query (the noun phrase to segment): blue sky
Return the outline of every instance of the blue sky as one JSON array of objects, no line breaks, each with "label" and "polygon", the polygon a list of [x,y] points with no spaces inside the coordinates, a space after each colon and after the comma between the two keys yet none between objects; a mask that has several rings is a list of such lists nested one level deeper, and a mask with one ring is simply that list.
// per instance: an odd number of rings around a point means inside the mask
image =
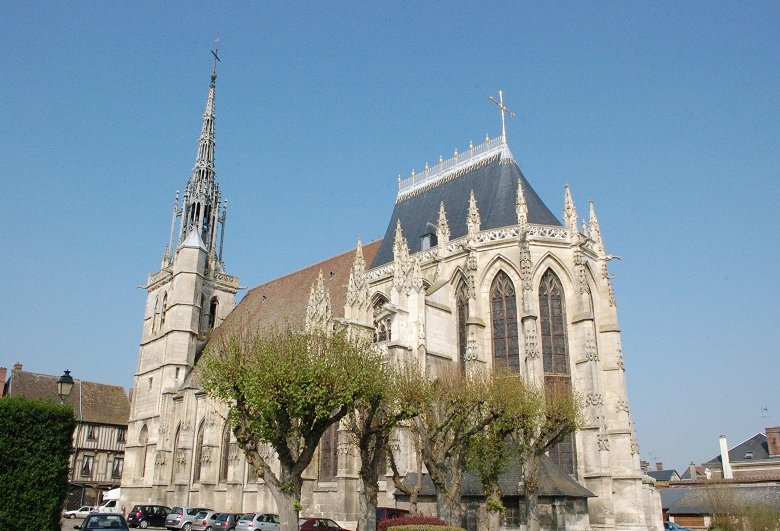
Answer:
[{"label": "blue sky", "polygon": [[250,287],[343,251],[357,242],[382,238],[393,207],[398,177],[500,132],[500,116],[486,98],[503,88],[507,105],[519,116],[508,123],[508,140],[523,172],[548,206],[560,216],[564,184],[569,181],[581,216],[594,199],[608,252],[624,258],[611,263],[621,323],[631,406],[643,458],[677,468],[716,456],[720,433],[735,444],[780,421],[776,385],[780,354],[777,341],[780,140],[780,4],[771,2],[513,2],[320,2],[212,3],[148,2],[0,2],[0,17],[4,22],[0,140],[3,228],[0,366],[20,361],[29,370],[57,375],[69,367],[75,376],[130,387],[137,360],[147,274],[157,270],[168,235],[171,203],[191,171],[207,89],[213,40],[219,36],[221,61],[217,83],[217,173],[229,205],[224,257],[229,271]]}]

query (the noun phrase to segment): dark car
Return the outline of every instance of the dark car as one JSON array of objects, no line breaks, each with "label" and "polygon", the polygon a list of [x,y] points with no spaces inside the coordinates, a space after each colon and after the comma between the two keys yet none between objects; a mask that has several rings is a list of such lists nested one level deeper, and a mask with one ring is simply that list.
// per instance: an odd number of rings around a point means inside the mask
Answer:
[{"label": "dark car", "polygon": [[344,531],[348,531],[333,520],[326,518],[299,518],[299,531],[336,531],[340,530]]},{"label": "dark car", "polygon": [[74,526],[74,529],[91,530],[102,530],[107,529],[111,530],[128,531],[128,525],[125,519],[122,515],[115,513],[92,513],[87,516],[82,524]]},{"label": "dark car", "polygon": [[213,526],[213,531],[234,531],[242,515],[241,513],[221,513],[217,518]]},{"label": "dark car", "polygon": [[150,526],[161,527],[165,525],[165,519],[171,510],[169,507],[160,505],[139,505],[134,505],[127,517],[127,522],[130,527],[135,527],[146,528]]}]

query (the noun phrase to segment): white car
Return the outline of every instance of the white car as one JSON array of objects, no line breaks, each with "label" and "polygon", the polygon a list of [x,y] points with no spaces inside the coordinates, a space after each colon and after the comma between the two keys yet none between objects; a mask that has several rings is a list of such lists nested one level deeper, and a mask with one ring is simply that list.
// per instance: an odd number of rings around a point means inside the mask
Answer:
[{"label": "white car", "polygon": [[95,511],[97,509],[93,506],[83,506],[78,509],[65,511],[62,515],[66,518],[86,518],[90,513]]}]

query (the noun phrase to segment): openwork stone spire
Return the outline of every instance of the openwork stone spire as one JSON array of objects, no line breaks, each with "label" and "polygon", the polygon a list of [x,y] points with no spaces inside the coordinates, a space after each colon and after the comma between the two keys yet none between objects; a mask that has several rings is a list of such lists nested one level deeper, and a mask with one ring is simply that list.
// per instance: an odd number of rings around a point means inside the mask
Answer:
[{"label": "openwork stone spire", "polygon": [[563,216],[565,225],[570,231],[572,235],[576,235],[578,231],[577,222],[577,214],[575,206],[568,183],[566,184],[565,191]]},{"label": "openwork stone spire", "polygon": [[320,270],[316,283],[312,286],[307,309],[305,326],[307,331],[320,330],[327,331],[332,315],[330,296],[328,291],[324,284],[324,280],[322,270]]},{"label": "openwork stone spire", "polygon": [[475,234],[480,231],[480,227],[481,221],[474,192],[475,191],[471,190],[469,202],[469,207],[467,217],[467,222],[468,234]]},{"label": "openwork stone spire", "polygon": [[[207,100],[202,123],[195,163],[191,176],[187,183],[182,200],[179,242],[183,242],[193,233],[198,236],[211,256],[217,255],[217,225],[222,224],[224,229],[225,211],[222,204],[221,195],[216,179],[214,156],[215,152],[215,88],[216,72],[212,71]],[[221,258],[221,247],[218,254]]]},{"label": "openwork stone spire", "polygon": [[517,218],[518,224],[521,228],[525,228],[528,222],[528,206],[525,198],[524,193],[521,182],[521,179],[518,179],[518,184],[516,206]]},{"label": "openwork stone spire", "polygon": [[601,234],[598,220],[596,216],[594,205],[592,199],[589,202],[589,236],[594,242],[595,249],[599,257],[602,258],[606,255]]},{"label": "openwork stone spire", "polygon": [[362,250],[362,242],[358,240],[356,252],[348,283],[347,302],[350,306],[359,307],[363,307],[367,306],[368,300],[368,284],[365,275],[365,261]]},{"label": "openwork stone spire", "polygon": [[443,200],[440,205],[438,221],[436,230],[437,242],[440,247],[444,245],[449,242],[450,236],[450,230],[449,228]]}]

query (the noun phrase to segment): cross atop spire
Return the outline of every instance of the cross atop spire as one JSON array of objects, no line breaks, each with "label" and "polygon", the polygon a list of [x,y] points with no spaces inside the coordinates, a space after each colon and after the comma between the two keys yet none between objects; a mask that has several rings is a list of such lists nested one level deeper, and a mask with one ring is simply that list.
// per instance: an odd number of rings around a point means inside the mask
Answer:
[{"label": "cross atop spire", "polygon": [[505,115],[505,112],[509,114],[510,118],[515,118],[515,113],[510,111],[503,103],[503,91],[499,89],[499,99],[497,102],[491,95],[487,98],[492,102],[499,108],[501,112],[502,126],[502,134],[504,143],[506,143]]},{"label": "cross atop spire", "polygon": [[215,49],[210,51],[213,56],[214,60],[213,69],[211,75],[212,82],[216,79],[217,75],[216,72],[217,62],[222,62],[218,55],[219,37],[215,41]]}]

